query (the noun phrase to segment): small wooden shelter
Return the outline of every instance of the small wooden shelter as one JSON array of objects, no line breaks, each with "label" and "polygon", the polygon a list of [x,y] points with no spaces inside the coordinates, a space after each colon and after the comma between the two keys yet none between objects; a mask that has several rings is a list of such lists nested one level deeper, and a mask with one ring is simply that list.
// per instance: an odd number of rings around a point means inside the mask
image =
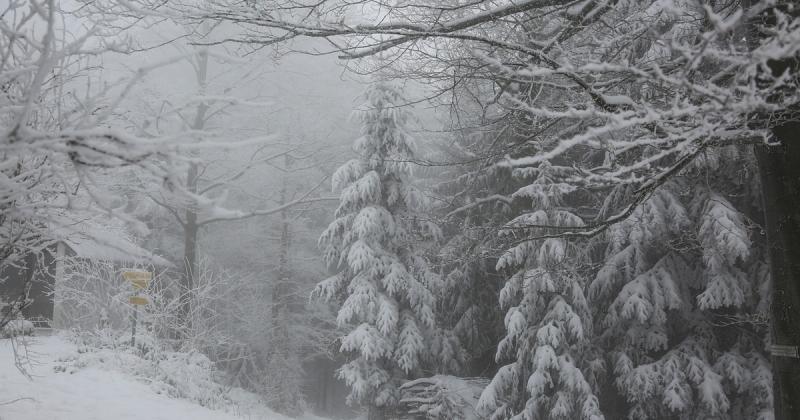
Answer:
[{"label": "small wooden shelter", "polygon": [[[121,266],[144,263],[157,266],[170,267],[172,263],[138,246],[126,235],[117,228],[102,229],[95,223],[88,222],[84,225],[76,225],[51,229],[48,233],[53,242],[38,254],[31,254],[15,264],[0,271],[0,302],[16,301],[22,297],[26,299],[27,303],[22,311],[22,316],[31,321],[37,326],[50,327],[56,316],[54,301],[57,297],[56,282],[63,277],[67,259],[75,258],[93,261],[111,261]],[[8,311],[10,307],[0,307],[0,318]]]}]

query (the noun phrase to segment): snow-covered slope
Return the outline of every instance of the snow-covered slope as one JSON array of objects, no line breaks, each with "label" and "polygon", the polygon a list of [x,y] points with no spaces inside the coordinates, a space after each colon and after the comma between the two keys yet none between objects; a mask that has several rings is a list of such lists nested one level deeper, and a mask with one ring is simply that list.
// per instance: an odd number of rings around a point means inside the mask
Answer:
[{"label": "snow-covered slope", "polygon": [[[29,367],[30,379],[24,376],[14,365],[14,351],[9,339],[0,339],[0,420],[171,420],[232,420],[249,419],[272,420],[290,420],[286,417],[275,413],[263,406],[256,406],[253,402],[257,398],[249,398],[250,403],[245,406],[231,405],[224,411],[210,409],[186,400],[171,398],[143,380],[102,364],[65,368],[64,360],[74,360],[78,354],[78,347],[59,336],[31,337],[28,347],[31,363]],[[248,397],[244,391],[239,391],[239,400],[248,402]]]}]

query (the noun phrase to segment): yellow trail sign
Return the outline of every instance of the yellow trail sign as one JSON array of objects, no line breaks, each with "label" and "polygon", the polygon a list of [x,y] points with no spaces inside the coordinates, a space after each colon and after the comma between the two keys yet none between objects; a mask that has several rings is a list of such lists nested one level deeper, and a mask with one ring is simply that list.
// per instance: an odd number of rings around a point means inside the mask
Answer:
[{"label": "yellow trail sign", "polygon": [[148,299],[146,297],[140,296],[131,296],[129,299],[129,303],[135,305],[145,305],[149,303]]},{"label": "yellow trail sign", "polygon": [[131,282],[136,289],[146,289],[152,277],[152,273],[147,271],[123,271],[122,274],[127,281]]}]

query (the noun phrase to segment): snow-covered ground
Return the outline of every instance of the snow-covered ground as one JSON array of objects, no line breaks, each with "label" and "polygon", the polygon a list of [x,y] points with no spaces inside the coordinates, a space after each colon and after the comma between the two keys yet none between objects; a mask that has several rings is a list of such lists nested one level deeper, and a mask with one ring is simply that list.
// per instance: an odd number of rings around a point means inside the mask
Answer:
[{"label": "snow-covered ground", "polygon": [[[80,359],[78,347],[61,336],[28,337],[31,364],[27,367],[31,375],[30,380],[16,368],[14,362],[14,353],[10,339],[0,339],[0,420],[164,420],[233,420],[248,419],[271,420],[290,420],[286,417],[278,414],[257,403],[257,396],[236,389],[232,404],[219,410],[213,410],[187,400],[172,398],[146,382],[146,378],[134,376],[114,367],[113,363],[94,363],[83,366],[69,362]],[[324,420],[317,417],[303,417],[303,420]],[[111,357],[115,356],[101,353],[94,358]]]}]

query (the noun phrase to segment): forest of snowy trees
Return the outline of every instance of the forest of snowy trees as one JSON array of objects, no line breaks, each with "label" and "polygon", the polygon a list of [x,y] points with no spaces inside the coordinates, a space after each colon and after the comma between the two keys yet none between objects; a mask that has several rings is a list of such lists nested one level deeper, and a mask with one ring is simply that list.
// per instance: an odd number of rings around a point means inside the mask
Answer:
[{"label": "forest of snowy trees", "polygon": [[[45,272],[56,246],[81,234],[99,247],[119,247],[118,236],[146,251],[134,264],[154,273],[136,352],[153,355],[168,351],[201,353],[224,383],[255,392],[277,413],[393,419],[757,419],[800,420],[800,96],[800,7],[788,0],[197,0],[4,0],[0,14],[0,282],[22,271]],[[129,311],[117,262],[67,256],[66,276],[55,275],[54,298],[61,314],[57,327],[96,335],[95,341],[131,339]],[[23,316],[31,301],[29,286],[1,296],[0,328]]]}]

